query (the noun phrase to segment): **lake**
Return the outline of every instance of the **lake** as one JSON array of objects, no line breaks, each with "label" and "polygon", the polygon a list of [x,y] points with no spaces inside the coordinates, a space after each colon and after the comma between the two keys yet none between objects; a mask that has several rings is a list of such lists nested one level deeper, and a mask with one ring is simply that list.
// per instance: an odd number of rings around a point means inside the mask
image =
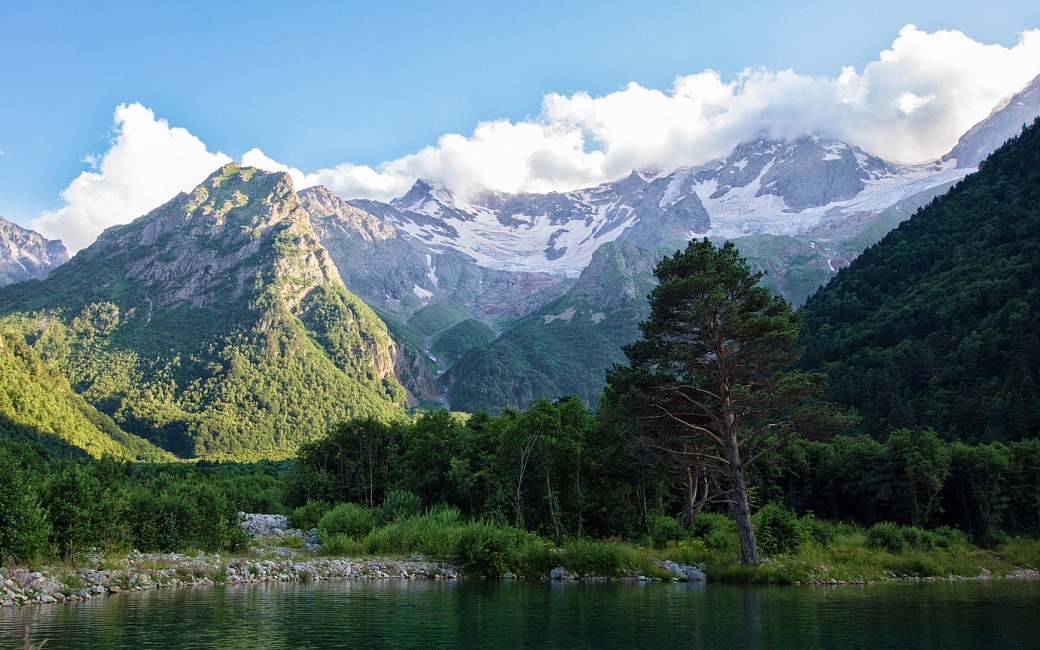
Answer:
[{"label": "lake", "polygon": [[978,581],[835,586],[754,587],[713,584],[661,583],[552,583],[544,581],[385,581],[258,584],[133,592],[77,604],[0,610],[0,648],[20,647],[24,626],[28,624],[33,644],[46,640],[45,648],[211,648],[234,649],[363,647],[368,648],[631,648],[682,647],[705,648],[1036,648],[1040,639],[1040,581]]}]

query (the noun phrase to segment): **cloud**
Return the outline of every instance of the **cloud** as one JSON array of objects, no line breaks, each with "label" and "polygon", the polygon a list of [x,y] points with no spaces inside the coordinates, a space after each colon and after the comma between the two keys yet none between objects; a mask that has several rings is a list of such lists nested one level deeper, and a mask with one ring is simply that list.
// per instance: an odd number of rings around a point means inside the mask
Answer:
[{"label": "cloud", "polygon": [[[242,155],[242,163],[289,173],[298,189],[322,183],[342,197],[387,200],[405,193],[417,177],[439,182],[460,195],[488,189],[510,192],[565,191],[614,180],[636,169],[670,170],[725,155],[739,142],[764,132],[776,137],[794,137],[808,133],[841,139],[892,161],[919,162],[935,159],[951,149],[958,137],[1040,73],[1040,29],[1024,32],[1014,47],[982,44],[957,31],[924,32],[908,24],[889,47],[860,71],[846,66],[837,78],[804,76],[792,70],[747,69],[728,80],[712,70],[677,77],[669,90],[658,90],[631,83],[616,92],[597,97],[584,92],[546,95],[539,116],[523,121],[491,120],[478,124],[470,135],[445,134],[433,146],[374,167],[346,163],[308,173],[272,160],[257,147]],[[139,103],[117,108],[113,146],[61,194],[66,206],[41,215],[31,226],[49,236],[62,238],[73,251],[87,244],[107,226],[131,220],[199,182],[229,158],[221,153],[209,153],[203,143],[182,128],[172,128]]]},{"label": "cloud", "polygon": [[545,97],[539,117],[521,122],[491,121],[479,124],[471,135],[445,134],[434,146],[374,168],[345,165],[304,175],[306,184],[324,184],[343,196],[385,199],[402,194],[417,177],[439,181],[460,194],[486,187],[507,192],[569,190],[615,179],[635,169],[670,170],[683,165],[699,164],[729,152],[738,142],[766,132],[775,137],[794,137],[808,133],[842,139],[895,162],[922,162],[938,158],[952,148],[958,137],[1040,73],[1040,30],[1025,32],[1014,47],[980,44],[958,31],[924,32],[908,24],[889,47],[860,71],[846,66],[837,78],[803,76],[791,70],[747,69],[728,82],[713,70],[679,77],[667,92],[631,83],[619,91],[597,98],[581,91],[570,96],[551,94]]},{"label": "cloud", "polygon": [[96,169],[81,173],[60,195],[66,205],[53,211],[41,213],[29,226],[50,238],[60,238],[73,253],[88,245],[107,227],[128,222],[169,200],[182,191],[190,191],[221,165],[230,162],[231,158],[221,153],[210,153],[201,141],[183,128],[171,128],[165,120],[156,119],[152,111],[138,103],[121,105],[115,110],[112,145],[102,157],[90,157],[86,160]]}]

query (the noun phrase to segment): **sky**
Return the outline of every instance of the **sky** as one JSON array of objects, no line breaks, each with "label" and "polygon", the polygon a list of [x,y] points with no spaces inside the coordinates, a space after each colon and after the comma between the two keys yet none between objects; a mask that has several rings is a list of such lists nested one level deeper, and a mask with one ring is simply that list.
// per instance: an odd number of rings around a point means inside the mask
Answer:
[{"label": "sky", "polygon": [[231,160],[290,172],[298,188],[321,183],[345,198],[389,199],[403,194],[418,176],[438,182],[461,195],[484,189],[539,192],[592,186],[640,169],[670,170],[723,156],[738,142],[764,132],[778,138],[810,133],[843,139],[892,161],[923,162],[945,154],[962,133],[1040,73],[1040,13],[1034,1],[998,0],[981,8],[976,0],[676,1],[375,2],[152,2],[134,1],[24,2],[0,0],[0,215],[79,250],[110,225],[125,223],[196,185],[220,165]]}]

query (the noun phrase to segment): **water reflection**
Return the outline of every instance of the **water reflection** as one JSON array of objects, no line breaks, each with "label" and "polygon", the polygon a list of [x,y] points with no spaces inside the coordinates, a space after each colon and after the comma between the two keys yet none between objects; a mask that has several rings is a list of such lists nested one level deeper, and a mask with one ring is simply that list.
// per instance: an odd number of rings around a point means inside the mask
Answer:
[{"label": "water reflection", "polygon": [[241,648],[432,647],[455,648],[572,647],[599,648],[664,647],[719,648],[1034,647],[1040,631],[1040,582],[1021,582],[906,584],[865,586],[745,588],[723,585],[667,583],[551,583],[543,581],[379,581],[244,585],[199,589],[188,588],[132,593],[71,605],[0,610],[0,647],[21,647],[23,625],[30,625],[33,643],[47,639],[46,648]]}]

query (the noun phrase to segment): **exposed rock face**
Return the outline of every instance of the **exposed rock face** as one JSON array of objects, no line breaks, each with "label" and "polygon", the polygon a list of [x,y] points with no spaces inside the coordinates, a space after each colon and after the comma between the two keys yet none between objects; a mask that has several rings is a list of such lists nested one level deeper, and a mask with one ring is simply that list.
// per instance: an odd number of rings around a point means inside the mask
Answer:
[{"label": "exposed rock face", "polygon": [[509,318],[525,314],[563,293],[571,285],[558,276],[547,273],[497,270],[477,265],[473,260],[452,250],[439,250],[396,230],[388,221],[400,216],[394,207],[371,201],[344,202],[333,195],[324,187],[315,187],[300,191],[300,198],[322,243],[328,250],[347,286],[373,304],[406,317],[441,300],[447,299],[471,310],[484,319],[500,317]]},{"label": "exposed rock face", "polygon": [[977,124],[960,138],[956,146],[942,158],[943,161],[956,160],[957,168],[977,168],[980,162],[998,147],[1011,137],[1017,136],[1025,125],[1031,124],[1040,113],[1040,75],[1024,89],[1013,97],[1005,104],[997,109],[987,118]]},{"label": "exposed rock face", "polygon": [[229,164],[219,169],[189,195],[184,193],[128,225],[110,228],[72,264],[95,263],[100,256],[123,268],[123,279],[139,281],[149,286],[151,299],[158,305],[172,306],[185,301],[194,307],[213,308],[239,301],[253,290],[258,273],[279,279],[281,298],[293,309],[314,286],[328,282],[341,283],[337,270],[311,228],[306,211],[301,206],[288,176]]},{"label": "exposed rock face", "polygon": [[61,240],[47,240],[37,232],[17,226],[0,216],[0,286],[43,276],[58,266],[68,261],[69,255]]},{"label": "exposed rock face", "polygon": [[783,210],[796,212],[854,198],[865,189],[867,180],[876,180],[899,173],[898,168],[845,143],[813,136],[804,136],[792,141],[761,139],[738,145],[724,163],[714,168],[703,169],[696,174],[698,184],[714,181],[717,188],[709,197],[714,200],[722,199],[733,190],[751,187],[755,197],[775,196],[783,200]]}]

